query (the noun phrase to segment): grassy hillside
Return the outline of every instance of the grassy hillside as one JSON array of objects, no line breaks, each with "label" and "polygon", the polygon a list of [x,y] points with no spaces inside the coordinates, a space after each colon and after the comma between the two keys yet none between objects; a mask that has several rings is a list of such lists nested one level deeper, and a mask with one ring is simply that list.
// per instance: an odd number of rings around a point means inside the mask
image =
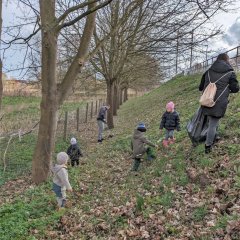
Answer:
[{"label": "grassy hillside", "polygon": [[[240,180],[240,131],[239,127],[240,107],[240,95],[236,94],[230,98],[231,103],[225,117],[221,122],[220,131],[222,139],[215,147],[213,153],[205,156],[203,144],[193,149],[185,131],[185,125],[198,107],[199,92],[197,91],[200,76],[191,76],[187,77],[179,77],[163,85],[154,91],[139,98],[130,100],[122,106],[116,119],[116,127],[112,132],[114,137],[110,138],[101,145],[95,145],[96,137],[93,130],[93,125],[88,127],[88,131],[80,133],[77,136],[83,144],[85,156],[80,167],[75,169],[69,169],[70,178],[75,192],[69,195],[70,208],[63,212],[56,212],[54,196],[51,192],[50,182],[37,187],[29,184],[25,178],[10,182],[0,188],[0,192],[8,191],[3,198],[0,210],[0,239],[116,239],[196,239],[201,240],[216,239],[240,239],[240,200],[239,196]],[[148,128],[147,135],[154,143],[164,136],[159,135],[159,122],[166,104],[170,100],[174,101],[181,118],[182,131],[176,135],[177,140],[175,145],[165,151],[161,146],[157,152],[157,159],[151,164],[143,162],[137,176],[129,172],[132,164],[130,145],[130,140],[133,130],[139,121],[145,122]],[[68,145],[62,143],[55,152]]]}]

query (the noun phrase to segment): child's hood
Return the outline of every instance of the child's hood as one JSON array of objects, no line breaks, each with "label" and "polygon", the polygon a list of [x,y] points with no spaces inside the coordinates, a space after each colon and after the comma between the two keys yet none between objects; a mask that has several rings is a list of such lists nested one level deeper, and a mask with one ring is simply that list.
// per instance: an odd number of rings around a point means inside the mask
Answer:
[{"label": "child's hood", "polygon": [[145,133],[140,131],[136,129],[134,131],[133,138],[136,139],[137,139],[143,136],[144,134]]},{"label": "child's hood", "polygon": [[51,171],[55,174],[61,170],[62,168],[66,168],[64,167],[66,166],[62,165],[55,164],[55,165],[51,167]]}]

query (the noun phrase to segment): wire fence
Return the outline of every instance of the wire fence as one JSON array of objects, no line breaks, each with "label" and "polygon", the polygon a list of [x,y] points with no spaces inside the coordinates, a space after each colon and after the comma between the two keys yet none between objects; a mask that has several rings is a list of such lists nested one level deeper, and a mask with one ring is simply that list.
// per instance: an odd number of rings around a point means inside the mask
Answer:
[{"label": "wire fence", "polygon": [[[217,56],[212,56],[214,57],[209,58],[202,62],[196,64],[184,71],[185,76],[186,75],[190,74],[201,73],[207,70],[214,62],[217,58]],[[235,71],[237,71],[237,73],[240,69],[240,46],[238,46],[225,52],[226,53],[228,54],[230,58],[230,62]]]},{"label": "wire fence", "polygon": [[[12,179],[16,177],[30,172],[32,158],[37,139],[38,127],[40,114],[38,109],[31,113],[31,108],[27,108],[28,114],[24,114],[24,108],[16,113],[11,111],[10,122],[8,118],[0,120],[1,129],[0,138],[0,185],[9,179]],[[61,147],[65,147],[67,139],[71,136],[81,135],[81,131],[86,131],[86,125],[91,123],[97,115],[100,108],[104,103],[103,99],[86,102],[81,102],[70,108],[61,109],[59,114],[56,135],[58,143],[60,143]]]}]

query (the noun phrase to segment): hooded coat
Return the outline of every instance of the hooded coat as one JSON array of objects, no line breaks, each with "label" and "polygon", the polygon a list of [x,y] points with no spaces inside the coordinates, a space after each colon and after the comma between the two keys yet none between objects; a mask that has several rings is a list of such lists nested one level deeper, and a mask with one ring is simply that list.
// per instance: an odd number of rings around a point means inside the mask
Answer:
[{"label": "hooded coat", "polygon": [[144,135],[144,132],[138,131],[140,130],[135,129],[134,132],[132,140],[133,156],[135,158],[141,158],[145,153],[147,149],[146,150],[145,144],[150,146],[155,147],[155,145],[148,140],[147,139]]},{"label": "hooded coat", "polygon": [[[210,79],[212,83],[217,81],[219,79],[225,74],[228,73],[228,74],[216,83],[217,89],[215,100],[220,96],[220,98],[218,99],[213,107],[203,107],[203,114],[209,116],[220,118],[224,116],[229,102],[228,98],[230,93],[237,93],[239,90],[239,84],[236,78],[236,74],[233,71],[233,69],[231,65],[226,62],[222,60],[218,60],[213,63],[213,64],[208,71],[209,71]],[[201,82],[199,86],[199,91],[204,91],[207,86],[208,86],[209,82],[209,80],[207,72],[205,72],[202,77]]]},{"label": "hooded coat", "polygon": [[73,144],[72,146],[71,144],[67,150],[67,153],[69,156],[71,160],[78,160],[81,156],[82,158],[82,153],[78,145],[77,144]]},{"label": "hooded coat", "polygon": [[162,119],[160,125],[160,129],[163,129],[164,128],[168,130],[173,130],[177,129],[177,131],[180,131],[181,127],[180,129],[180,120],[179,115],[176,111],[172,112],[167,112],[167,111],[163,114]]},{"label": "hooded coat", "polygon": [[106,114],[107,110],[108,110],[106,106],[102,106],[99,111],[97,118],[98,121],[102,121],[102,122],[106,123],[105,118],[106,118]]},{"label": "hooded coat", "polygon": [[61,165],[55,164],[51,169],[53,173],[54,177],[53,175],[53,181],[54,183],[62,188],[64,187],[68,190],[72,188],[69,182],[68,177],[68,173],[66,167],[63,165]]}]

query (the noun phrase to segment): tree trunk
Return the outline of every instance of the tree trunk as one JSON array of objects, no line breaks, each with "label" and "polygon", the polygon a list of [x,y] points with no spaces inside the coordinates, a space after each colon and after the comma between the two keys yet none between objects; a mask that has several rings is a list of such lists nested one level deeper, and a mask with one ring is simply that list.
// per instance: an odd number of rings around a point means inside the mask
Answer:
[{"label": "tree trunk", "polygon": [[123,103],[123,91],[124,90],[120,89],[119,94],[119,105],[120,107]]},{"label": "tree trunk", "polygon": [[118,87],[116,83],[114,85],[113,103],[113,116],[117,116],[118,104]]},{"label": "tree trunk", "polygon": [[42,80],[42,99],[40,107],[41,109],[41,115],[37,142],[34,153],[33,157],[32,170],[32,177],[34,182],[38,184],[46,180],[48,176],[49,172],[52,155],[54,149],[55,143],[55,133],[56,133],[58,109],[57,102],[56,66],[57,60],[57,34],[54,30],[55,14],[55,0],[49,1],[40,1],[40,11],[42,27],[42,74],[41,72]]},{"label": "tree trunk", "polygon": [[34,153],[33,157],[32,168],[32,175],[33,181],[37,184],[43,182],[47,179],[49,172],[52,157],[52,153],[54,149],[55,143],[55,137],[57,125],[57,118],[58,114],[56,100],[51,99],[51,96],[46,95],[42,97],[41,106],[41,115],[37,142]]},{"label": "tree trunk", "polygon": [[110,109],[108,110],[107,117],[107,121],[109,129],[110,129],[114,128],[113,113],[113,85],[109,80],[107,83],[107,104],[110,105]]},{"label": "tree trunk", "polygon": [[117,107],[117,110],[119,110],[120,106],[120,96],[121,90],[118,84],[117,89],[117,105],[116,103]]},{"label": "tree trunk", "polygon": [[128,99],[128,89],[126,88],[124,88],[124,101],[125,103]]},{"label": "tree trunk", "polygon": [[[1,113],[2,104],[3,90],[3,86],[2,71],[2,63],[1,54],[0,57],[0,111]],[[0,43],[1,41],[2,25],[2,0],[0,0]],[[0,45],[1,47],[1,43]]]}]

